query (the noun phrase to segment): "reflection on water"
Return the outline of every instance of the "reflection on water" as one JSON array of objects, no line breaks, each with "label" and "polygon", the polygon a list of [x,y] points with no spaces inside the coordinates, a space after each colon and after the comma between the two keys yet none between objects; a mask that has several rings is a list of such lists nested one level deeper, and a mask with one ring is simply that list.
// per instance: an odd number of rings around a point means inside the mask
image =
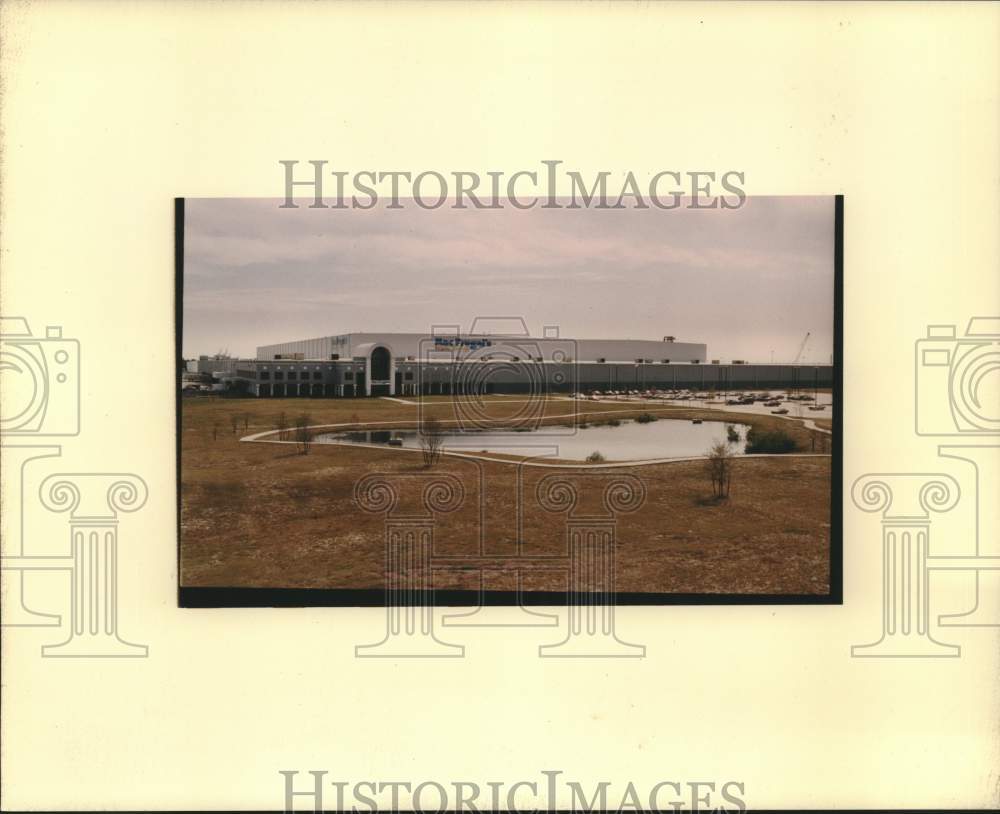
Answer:
[{"label": "reflection on water", "polygon": [[[589,424],[570,435],[554,435],[541,431],[517,432],[497,430],[466,431],[446,431],[441,434],[444,450],[538,456],[583,461],[597,451],[607,461],[624,461],[705,455],[714,443],[728,440],[732,454],[744,454],[748,425],[711,421],[696,424],[689,420],[661,419],[647,423],[623,420],[619,426]],[[420,448],[420,439],[416,430],[380,430],[374,431],[331,433],[316,436],[314,440],[320,443],[332,442],[387,445]]]}]

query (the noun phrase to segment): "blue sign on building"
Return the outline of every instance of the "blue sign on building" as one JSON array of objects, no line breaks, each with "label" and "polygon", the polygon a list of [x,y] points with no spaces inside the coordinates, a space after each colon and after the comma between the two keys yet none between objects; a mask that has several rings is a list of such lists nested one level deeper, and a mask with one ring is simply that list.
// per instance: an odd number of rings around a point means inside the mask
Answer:
[{"label": "blue sign on building", "polygon": [[488,339],[484,338],[474,339],[467,339],[460,337],[435,337],[435,349],[443,349],[453,347],[462,347],[471,350],[476,350],[492,346],[492,342]]}]

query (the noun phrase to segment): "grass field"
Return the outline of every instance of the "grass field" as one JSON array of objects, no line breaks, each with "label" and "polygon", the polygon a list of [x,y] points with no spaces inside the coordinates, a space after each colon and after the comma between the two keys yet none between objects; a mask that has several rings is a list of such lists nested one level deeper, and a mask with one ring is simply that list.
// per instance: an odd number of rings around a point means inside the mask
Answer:
[{"label": "grass field", "polygon": [[[303,455],[294,445],[240,442],[240,437],[275,428],[282,412],[290,425],[303,413],[315,424],[391,422],[400,427],[416,420],[417,406],[381,399],[227,399],[204,397],[183,400],[181,422],[181,582],[182,586],[247,587],[382,588],[384,579],[383,518],[360,511],[353,499],[354,484],[368,472],[425,474],[421,455],[391,450],[315,444]],[[729,501],[714,502],[703,462],[679,462],[614,469],[636,475],[646,484],[647,500],[637,512],[618,517],[617,588],[622,591],[824,594],[829,591],[830,499],[830,459],[826,457],[736,458]],[[517,551],[517,478],[523,478],[523,495],[534,496],[534,482],[555,470],[443,456],[432,471],[452,473],[464,484],[467,499],[457,511],[439,517],[434,555],[461,557],[483,550],[492,557],[513,559]],[[544,402],[545,421],[567,423],[575,410],[585,411],[588,423],[651,412],[661,417],[732,421],[770,430],[779,426],[794,436],[802,451],[809,452],[816,434],[794,421],[695,408],[552,400]],[[526,498],[521,539],[524,554],[557,554],[565,550],[565,518],[542,511]],[[480,406],[482,421],[502,424],[526,409],[523,397],[492,397]],[[434,575],[439,587],[478,588],[478,572],[456,568]],[[565,575],[542,570],[525,575],[526,589],[564,590]],[[457,419],[450,397],[424,399],[421,409],[447,422]]]}]

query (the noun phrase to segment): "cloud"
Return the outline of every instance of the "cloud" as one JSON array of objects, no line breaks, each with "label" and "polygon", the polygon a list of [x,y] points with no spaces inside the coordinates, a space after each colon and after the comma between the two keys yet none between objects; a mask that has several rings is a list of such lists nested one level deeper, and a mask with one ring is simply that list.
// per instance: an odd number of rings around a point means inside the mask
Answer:
[{"label": "cloud", "polygon": [[[813,330],[818,348],[832,347],[833,269],[833,199],[829,197],[754,197],[740,210],[423,210],[411,205],[401,210],[340,210],[280,209],[277,199],[192,199],[185,206],[185,354],[207,352],[227,330],[246,336],[246,320],[290,332],[283,340],[355,329],[424,330],[429,324],[452,321],[468,324],[474,316],[500,307],[526,317],[532,325],[561,320],[566,335],[659,337],[666,333],[709,343],[720,354],[764,358],[775,344],[796,346],[805,330]],[[263,339],[237,351],[249,355]],[[314,326],[312,334],[296,329]]]}]

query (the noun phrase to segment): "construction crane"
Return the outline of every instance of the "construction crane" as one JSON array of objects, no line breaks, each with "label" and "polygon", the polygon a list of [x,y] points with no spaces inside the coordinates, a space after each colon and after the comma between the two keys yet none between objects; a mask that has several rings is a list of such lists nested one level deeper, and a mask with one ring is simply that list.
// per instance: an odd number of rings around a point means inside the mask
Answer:
[{"label": "construction crane", "polygon": [[[801,359],[811,334],[812,333],[807,331],[792,362],[792,365],[798,365]],[[789,389],[789,391],[795,393],[791,398],[795,399],[799,398],[797,394],[799,388],[798,377],[799,379],[798,373],[796,370],[795,375],[796,382]]]},{"label": "construction crane", "polygon": [[798,364],[801,358],[807,344],[809,338],[812,332],[807,332],[800,345],[797,353],[792,363],[793,364]]}]

